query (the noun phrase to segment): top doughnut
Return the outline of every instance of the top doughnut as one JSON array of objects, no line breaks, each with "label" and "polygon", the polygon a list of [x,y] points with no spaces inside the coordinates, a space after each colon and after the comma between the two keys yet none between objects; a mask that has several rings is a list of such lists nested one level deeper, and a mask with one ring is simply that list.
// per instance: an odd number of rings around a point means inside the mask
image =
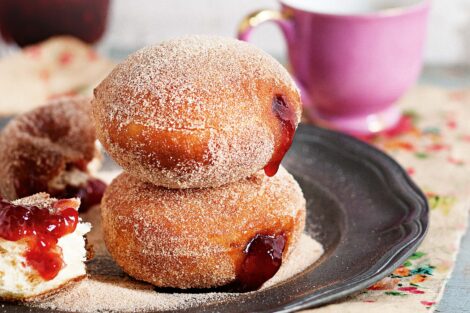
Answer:
[{"label": "top doughnut", "polygon": [[113,159],[132,175],[157,185],[172,188],[184,188],[215,187],[239,180],[252,174],[263,168],[269,176],[274,175],[282,158],[289,147],[296,128],[301,117],[301,102],[299,92],[288,72],[272,57],[252,45],[234,39],[210,36],[188,36],[141,49],[116,66],[107,78],[95,89],[92,110],[98,137]]}]

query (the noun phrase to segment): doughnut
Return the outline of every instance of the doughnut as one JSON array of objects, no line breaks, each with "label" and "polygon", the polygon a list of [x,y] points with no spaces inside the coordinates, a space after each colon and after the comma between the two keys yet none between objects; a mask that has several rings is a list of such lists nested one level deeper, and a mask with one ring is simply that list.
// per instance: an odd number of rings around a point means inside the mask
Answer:
[{"label": "doughnut", "polygon": [[46,192],[58,198],[81,197],[83,209],[100,202],[105,187],[104,183],[91,177],[91,169],[99,163],[100,155],[96,145],[96,136],[90,113],[89,99],[81,97],[69,97],[51,101],[45,105],[29,112],[18,116],[10,121],[0,134],[0,194],[5,198],[11,200],[32,195],[39,192]]},{"label": "doughnut", "polygon": [[86,271],[85,262],[87,258],[86,244],[84,235],[90,231],[91,225],[87,223],[82,223],[77,211],[81,201],[77,198],[57,200],[44,193],[40,193],[11,202],[0,198],[0,300],[13,301],[19,301],[34,300],[60,291],[68,284],[86,278]]},{"label": "doughnut", "polygon": [[247,177],[264,168],[267,176],[273,176],[290,145],[301,116],[301,103],[299,91],[287,71],[271,56],[250,44],[229,38],[206,36],[188,36],[141,49],[116,66],[114,70],[95,88],[92,103],[92,111],[97,130],[97,136],[111,157],[130,174],[159,186],[178,189],[216,187]]},{"label": "doughnut", "polygon": [[124,172],[111,183],[105,192],[101,208],[103,235],[108,250],[118,265],[131,276],[159,287],[185,288],[205,288],[230,285],[239,290],[255,290],[276,273],[284,259],[288,256],[304,229],[306,209],[306,203],[301,190],[294,179],[282,166],[274,177],[268,177],[262,171],[236,182],[215,188],[195,189],[169,189],[139,180]]}]

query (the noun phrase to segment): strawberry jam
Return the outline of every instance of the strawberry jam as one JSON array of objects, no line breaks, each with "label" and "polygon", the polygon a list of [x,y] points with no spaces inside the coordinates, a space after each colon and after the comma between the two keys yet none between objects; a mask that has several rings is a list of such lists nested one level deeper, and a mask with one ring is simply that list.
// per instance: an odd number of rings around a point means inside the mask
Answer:
[{"label": "strawberry jam", "polygon": [[251,291],[260,288],[264,283],[275,275],[279,269],[282,263],[282,257],[286,242],[285,234],[275,235],[267,235],[257,234],[247,245],[244,251],[245,256],[238,271],[236,280],[237,288],[243,291]]},{"label": "strawberry jam", "polygon": [[105,190],[107,186],[104,182],[98,179],[92,178],[87,181],[85,185],[79,186],[68,186],[63,190],[59,192],[52,193],[54,197],[59,198],[80,198],[81,202],[80,208],[80,212],[86,212],[90,208],[95,205],[100,204],[102,198]]},{"label": "strawberry jam", "polygon": [[53,206],[52,210],[44,209],[34,206],[15,205],[1,198],[0,203],[0,237],[9,241],[15,241],[24,240],[28,246],[25,256],[27,264],[37,271],[40,276],[45,280],[50,280],[56,277],[63,266],[61,249],[57,245],[58,239],[75,231],[78,221],[78,214],[77,210],[78,202],[72,199],[68,200],[59,200]]},{"label": "strawberry jam", "polygon": [[272,102],[272,111],[275,116],[280,122],[280,137],[276,140],[273,154],[270,160],[264,169],[267,176],[274,176],[278,170],[282,160],[292,143],[294,137],[297,118],[296,114],[281,95],[276,95]]}]

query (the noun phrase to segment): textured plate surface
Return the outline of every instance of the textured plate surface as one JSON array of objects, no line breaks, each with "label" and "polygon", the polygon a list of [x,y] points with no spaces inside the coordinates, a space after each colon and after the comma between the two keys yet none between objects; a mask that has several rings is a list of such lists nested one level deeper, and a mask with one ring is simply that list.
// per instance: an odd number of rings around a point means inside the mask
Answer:
[{"label": "textured plate surface", "polygon": [[[275,311],[290,312],[309,307],[318,306],[357,292],[369,286],[390,273],[413,253],[425,235],[428,225],[428,211],[426,199],[399,165],[384,154],[368,145],[344,135],[302,124],[297,133],[294,144],[285,160],[284,165],[299,181],[308,203],[307,231],[323,244],[325,253],[320,260],[303,272],[280,284],[258,292],[244,294],[234,299],[184,310],[184,312],[270,312]],[[7,312],[30,312],[29,308],[9,304],[5,304],[1,309]]]}]

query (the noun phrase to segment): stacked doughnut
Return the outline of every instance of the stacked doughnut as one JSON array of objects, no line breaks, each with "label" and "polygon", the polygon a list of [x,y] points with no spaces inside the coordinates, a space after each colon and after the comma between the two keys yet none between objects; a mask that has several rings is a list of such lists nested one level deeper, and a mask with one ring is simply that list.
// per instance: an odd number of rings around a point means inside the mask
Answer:
[{"label": "stacked doughnut", "polygon": [[305,221],[305,200],[297,182],[279,163],[290,146],[301,115],[300,95],[287,71],[270,56],[249,44],[232,39],[206,36],[190,36],[168,41],[137,51],[116,67],[104,81],[95,89],[92,110],[98,137],[110,156],[124,168],[124,172],[113,181],[106,191],[102,203],[102,219],[105,242],[112,257],[129,275],[160,287],[189,288],[203,288],[232,285],[243,290],[255,290],[275,274],[296,243],[303,230]]}]

